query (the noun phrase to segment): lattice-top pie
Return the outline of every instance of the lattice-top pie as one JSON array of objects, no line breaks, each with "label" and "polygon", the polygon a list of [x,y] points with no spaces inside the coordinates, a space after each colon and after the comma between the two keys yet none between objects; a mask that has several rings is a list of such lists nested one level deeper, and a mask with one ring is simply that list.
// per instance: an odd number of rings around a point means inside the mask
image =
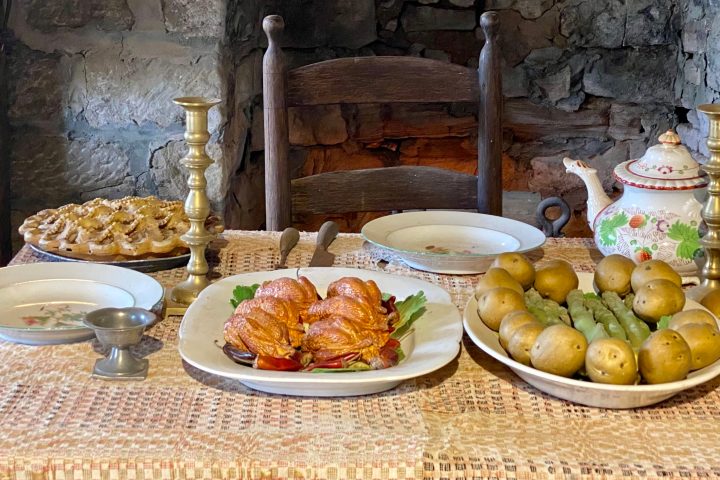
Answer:
[{"label": "lattice-top pie", "polygon": [[78,258],[141,258],[171,256],[188,252],[188,247],[180,237],[188,230],[190,225],[181,201],[166,201],[151,197],[126,197],[118,200],[94,199],[83,204],[70,204],[54,209],[43,210],[25,220],[19,230],[25,241],[44,250]]}]

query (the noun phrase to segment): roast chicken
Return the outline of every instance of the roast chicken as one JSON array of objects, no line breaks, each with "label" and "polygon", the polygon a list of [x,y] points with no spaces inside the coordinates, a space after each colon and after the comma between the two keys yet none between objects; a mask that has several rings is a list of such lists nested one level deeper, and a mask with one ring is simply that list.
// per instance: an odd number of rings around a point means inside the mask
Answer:
[{"label": "roast chicken", "polygon": [[326,299],[319,300],[316,288],[305,276],[298,279],[281,278],[265,283],[257,289],[254,298],[240,303],[225,326],[225,341],[236,349],[260,356],[289,359],[297,357],[299,352],[311,356],[313,362],[321,362],[349,355],[375,366],[377,358],[383,355],[383,348],[388,342],[392,331],[390,325],[396,312],[388,313],[382,302],[382,295],[376,283],[352,277],[341,278],[328,286]]},{"label": "roast chicken", "polygon": [[297,280],[286,277],[279,278],[262,284],[255,293],[255,298],[268,296],[283,299],[293,303],[299,313],[301,320],[303,321],[309,307],[319,299],[318,294],[314,285],[305,276],[300,276]]}]

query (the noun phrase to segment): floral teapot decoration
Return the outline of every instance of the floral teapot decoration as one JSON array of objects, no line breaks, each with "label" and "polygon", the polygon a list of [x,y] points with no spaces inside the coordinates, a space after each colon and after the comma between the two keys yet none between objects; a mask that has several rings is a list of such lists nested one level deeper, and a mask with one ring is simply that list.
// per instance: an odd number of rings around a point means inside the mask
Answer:
[{"label": "floral teapot decoration", "polygon": [[695,197],[708,184],[707,177],[700,171],[700,167],[680,141],[680,137],[674,131],[670,130],[659,137],[660,143],[650,147],[642,157],[624,162],[614,167],[613,178],[624,185],[624,194],[614,203],[604,192],[596,170],[581,161],[565,158],[563,162],[568,172],[578,175],[584,182],[588,191],[587,217],[599,250],[605,255],[620,254],[632,259],[637,263],[651,259],[659,259],[669,263],[680,275],[693,275],[697,273],[697,266],[694,260],[701,252],[699,228],[702,222],[700,213],[702,205]]}]

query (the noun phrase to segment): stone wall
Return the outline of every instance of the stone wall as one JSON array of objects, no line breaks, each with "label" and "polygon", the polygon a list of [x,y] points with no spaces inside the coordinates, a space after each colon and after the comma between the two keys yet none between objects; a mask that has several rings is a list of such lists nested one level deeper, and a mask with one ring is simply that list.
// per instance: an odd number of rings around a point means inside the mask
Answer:
[{"label": "stone wall", "polygon": [[[222,43],[225,27],[225,0],[20,0],[14,3],[10,25],[17,39],[11,54],[11,74],[10,117],[12,129],[12,210],[14,227],[36,210],[101,196],[112,197],[153,194],[168,198],[183,198],[187,189],[185,185],[186,174],[178,162],[185,152],[182,138],[184,117],[182,109],[171,102],[173,98],[186,95],[226,97],[222,64]],[[228,180],[220,145],[225,122],[225,111],[223,107],[212,112],[211,120],[212,138],[209,153],[219,161],[208,170],[210,195],[216,208],[222,208]]]},{"label": "stone wall", "polygon": [[[18,41],[12,54],[13,208],[15,224],[37,209],[98,196],[144,195],[183,198],[186,174],[177,163],[183,154],[183,113],[170,99],[182,95],[220,96],[225,102],[212,113],[210,154],[218,161],[208,172],[213,207],[224,210],[227,224],[233,228],[262,228],[264,220],[262,102],[262,55],[266,42],[260,26],[264,14],[283,14],[287,25],[284,46],[291,67],[349,55],[414,55],[475,67],[483,39],[477,21],[483,10],[499,11],[504,65],[505,121],[504,170],[506,190],[526,192],[511,206],[516,217],[531,212],[541,196],[562,195],[576,211],[568,235],[589,235],[584,216],[585,191],[578,179],[564,173],[561,163],[563,156],[586,159],[600,170],[607,191],[617,196],[621,191],[609,175],[615,164],[641,154],[666,129],[675,125],[686,143],[702,157],[706,127],[693,109],[699,103],[718,101],[720,92],[720,0],[707,0],[324,0],[17,0],[11,23]],[[405,164],[442,165],[469,172],[475,168],[475,106],[473,105],[333,106],[291,111],[292,162],[297,175],[348,168]],[[343,217],[344,229],[356,229],[372,215]],[[315,228],[319,219],[300,219],[304,228]]]}]

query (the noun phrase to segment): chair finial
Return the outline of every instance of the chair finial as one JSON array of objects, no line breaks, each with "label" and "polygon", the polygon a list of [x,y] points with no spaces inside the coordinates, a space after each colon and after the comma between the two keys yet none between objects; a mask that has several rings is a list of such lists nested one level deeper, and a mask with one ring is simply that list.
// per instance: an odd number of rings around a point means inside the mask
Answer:
[{"label": "chair finial", "polygon": [[263,29],[267,36],[269,44],[277,44],[279,40],[280,35],[284,29],[285,25],[282,17],[278,15],[269,15],[264,18],[262,23]]},{"label": "chair finial", "polygon": [[485,38],[495,40],[499,30],[499,18],[497,13],[493,11],[484,12],[481,16],[480,22]]}]

